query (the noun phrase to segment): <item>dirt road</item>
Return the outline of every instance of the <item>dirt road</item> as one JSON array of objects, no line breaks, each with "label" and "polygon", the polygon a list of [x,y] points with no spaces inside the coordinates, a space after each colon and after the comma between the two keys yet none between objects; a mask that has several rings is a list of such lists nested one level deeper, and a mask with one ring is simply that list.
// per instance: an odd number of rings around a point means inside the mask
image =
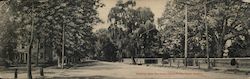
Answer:
[{"label": "dirt road", "polygon": [[[92,62],[79,65],[77,65],[68,69],[59,69],[51,67],[45,68],[44,70],[45,74],[45,78],[62,79],[112,79],[250,79],[250,77],[246,75],[225,74],[223,73],[208,72],[197,70],[185,69],[181,69],[162,67],[157,67],[141,65],[129,65],[121,63],[104,62],[98,61],[92,61]],[[13,78],[13,73],[10,73],[0,72],[0,78]],[[33,72],[33,78],[42,78],[39,76],[39,72],[38,70]],[[18,77],[21,78],[25,79],[26,77],[26,73],[20,73]]]}]

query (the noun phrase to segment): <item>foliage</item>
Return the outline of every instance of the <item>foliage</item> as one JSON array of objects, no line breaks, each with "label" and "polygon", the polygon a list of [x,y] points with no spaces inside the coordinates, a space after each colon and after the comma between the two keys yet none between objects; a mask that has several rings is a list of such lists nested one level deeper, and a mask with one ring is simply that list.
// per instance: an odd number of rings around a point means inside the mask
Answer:
[{"label": "foliage", "polygon": [[95,54],[95,58],[100,60],[113,61],[115,60],[116,56],[116,49],[117,49],[114,45],[109,39],[108,34],[109,36],[109,33],[107,29],[99,29],[95,34],[97,38],[96,37],[95,49],[96,53]]},{"label": "foliage", "polygon": [[13,18],[11,16],[11,11],[9,11],[8,7],[10,6],[6,4],[8,3],[6,2],[1,2],[1,6],[0,9],[1,7],[0,13],[1,11],[0,19],[1,17],[0,22],[1,25],[0,26],[1,31],[0,29],[0,57],[11,61],[14,61],[15,57],[17,51],[16,50],[17,42],[18,44],[17,37],[18,39],[17,33],[18,35],[17,30],[17,24],[13,23],[12,22]]},{"label": "foliage", "polygon": [[[173,53],[179,53],[179,55],[183,54],[183,49],[184,23],[185,5],[189,6],[188,7],[188,28],[189,26],[188,33],[188,50],[190,53],[189,57],[194,56],[194,54],[198,54],[200,58],[201,57],[205,57],[204,50],[206,44],[205,43],[205,28],[204,24],[206,23],[208,27],[208,35],[210,55],[212,55],[212,57],[222,57],[223,51],[224,50],[229,48],[227,47],[232,47],[232,46],[225,43],[228,41],[232,41],[232,45],[241,45],[240,48],[236,46],[232,48],[236,49],[246,48],[248,47],[246,42],[249,35],[249,28],[247,24],[249,21],[249,17],[245,17],[249,15],[249,5],[248,3],[244,3],[238,0],[207,0],[206,5],[207,10],[207,14],[206,19],[204,13],[206,12],[204,11],[205,1],[203,0],[192,0],[184,1],[180,0],[176,0],[174,1],[169,1],[167,2],[165,12],[164,12],[162,17],[158,20],[159,25],[165,29],[161,32],[168,38],[165,39],[166,43],[166,47],[171,50],[175,50],[177,49],[178,51]],[[230,51],[234,51],[231,48]]]},{"label": "foliage", "polygon": [[[65,35],[66,39],[65,41],[66,53],[67,51],[66,56],[72,56],[71,53],[75,56],[82,57],[84,57],[93,53],[94,35],[92,32],[92,26],[102,21],[98,18],[97,8],[101,7],[104,5],[98,1],[100,0],[83,0],[85,1],[79,0],[70,1],[66,0],[34,0],[33,4],[31,0],[11,0],[7,2],[11,12],[11,16],[14,20],[10,23],[16,24],[17,25],[12,25],[10,26],[15,26],[14,31],[8,31],[15,34],[15,30],[18,38],[17,40],[19,44],[27,45],[30,40],[31,26],[31,20],[34,20],[34,27],[35,39],[39,40],[43,40],[45,44],[44,48],[45,47],[49,48],[53,48],[53,50],[56,50],[57,54],[60,54],[62,46],[62,32],[64,26],[65,28]],[[35,6],[32,10],[32,4]],[[30,17],[34,14],[34,18]]]},{"label": "foliage", "polygon": [[108,16],[111,23],[110,27],[109,25],[109,30],[110,34],[109,36],[112,43],[113,43],[118,47],[118,51],[122,54],[123,57],[155,57],[158,52],[158,48],[157,44],[159,43],[158,37],[159,35],[155,25],[153,24],[154,20],[154,15],[150,8],[142,7],[135,9],[136,3],[135,1],[131,0],[128,1],[123,3],[122,0],[119,0],[116,6],[112,8]]}]

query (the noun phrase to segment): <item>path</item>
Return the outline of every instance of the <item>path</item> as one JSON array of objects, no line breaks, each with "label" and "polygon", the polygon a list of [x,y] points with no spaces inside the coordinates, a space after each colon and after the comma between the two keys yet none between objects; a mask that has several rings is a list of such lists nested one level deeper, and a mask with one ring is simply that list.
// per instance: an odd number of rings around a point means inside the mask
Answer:
[{"label": "path", "polygon": [[[161,67],[157,67],[141,65],[129,65],[121,63],[118,63],[106,62],[97,61],[95,62],[79,65],[76,66],[78,67],[73,67],[69,69],[58,69],[50,67],[44,69],[45,73],[45,78],[62,79],[66,79],[70,78],[77,79],[250,79],[250,77],[246,75],[225,74],[223,73],[207,72],[198,70],[184,69],[169,68],[165,67],[166,68]],[[0,71],[0,77],[3,76],[6,78],[11,75],[13,75],[14,74],[3,73],[3,75]],[[33,77],[39,77],[39,71],[34,71],[33,73]],[[26,78],[26,73],[23,73],[19,74],[20,79],[21,78]]]}]

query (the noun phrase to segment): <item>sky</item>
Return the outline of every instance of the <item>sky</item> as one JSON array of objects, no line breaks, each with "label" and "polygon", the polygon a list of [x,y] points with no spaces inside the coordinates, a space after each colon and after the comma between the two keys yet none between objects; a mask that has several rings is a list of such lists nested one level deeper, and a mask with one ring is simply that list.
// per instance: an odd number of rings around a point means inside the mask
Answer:
[{"label": "sky", "polygon": [[250,3],[250,0],[241,0],[244,2]]},{"label": "sky", "polygon": [[[161,17],[163,12],[165,9],[165,5],[167,0],[135,0],[136,2],[136,8],[139,7],[146,7],[151,8],[151,10],[155,15],[155,24],[157,20],[157,18]],[[102,3],[106,5],[103,7],[98,9],[99,15],[99,16],[104,22],[103,24],[99,24],[95,26],[94,27],[93,31],[95,32],[97,30],[103,28],[108,28],[109,24],[107,21],[108,19],[108,14],[111,8],[114,7],[118,0],[101,0]],[[125,2],[126,2],[126,0],[122,0]]]}]

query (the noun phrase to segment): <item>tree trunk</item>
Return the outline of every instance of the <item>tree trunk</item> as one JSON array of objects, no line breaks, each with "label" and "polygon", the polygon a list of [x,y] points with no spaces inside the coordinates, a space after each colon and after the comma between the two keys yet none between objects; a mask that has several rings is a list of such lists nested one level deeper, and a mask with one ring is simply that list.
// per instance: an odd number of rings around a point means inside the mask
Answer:
[{"label": "tree trunk", "polygon": [[216,53],[217,56],[215,57],[221,58],[223,54],[223,50],[222,52],[223,48],[223,46],[221,41],[219,41],[219,44],[218,42],[216,46],[217,46],[216,50],[217,48]]},{"label": "tree trunk", "polygon": [[133,63],[135,66],[136,63],[135,59],[136,49],[132,47],[135,47],[135,44],[133,44],[130,49],[131,57],[132,61],[132,65]]},{"label": "tree trunk", "polygon": [[132,64],[135,64],[133,65],[137,64],[135,60],[135,53],[136,55],[135,48],[133,52],[132,50],[131,60],[132,58]]},{"label": "tree trunk", "polygon": [[134,64],[135,66],[136,62],[135,59],[132,55],[131,60],[132,58],[132,64]]},{"label": "tree trunk", "polygon": [[33,42],[33,35],[32,33],[31,40],[29,47],[29,50],[27,56],[28,54],[27,61],[27,70],[28,74],[27,72],[28,79],[32,79],[31,66],[31,55]]},{"label": "tree trunk", "polygon": [[31,37],[30,41],[28,54],[27,65],[27,75],[28,79],[32,79],[31,65],[31,58],[32,48],[34,37],[34,22],[33,18],[34,20],[33,12],[33,8],[34,8],[33,4],[33,0],[32,1],[32,12],[31,17],[32,15],[31,20],[32,18],[31,23]]}]

